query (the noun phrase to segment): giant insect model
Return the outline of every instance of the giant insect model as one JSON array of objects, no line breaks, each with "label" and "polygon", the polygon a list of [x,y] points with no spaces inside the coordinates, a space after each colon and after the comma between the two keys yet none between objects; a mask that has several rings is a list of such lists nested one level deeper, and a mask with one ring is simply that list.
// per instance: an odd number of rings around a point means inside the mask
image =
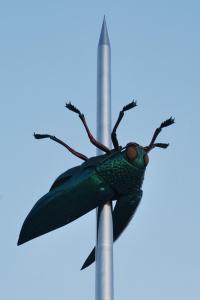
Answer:
[{"label": "giant insect model", "polygon": [[[18,244],[19,245],[67,224],[109,201],[117,200],[116,204],[113,211],[113,235],[114,241],[119,237],[132,218],[139,204],[142,197],[142,185],[146,168],[149,161],[148,154],[154,147],[167,148],[169,144],[163,143],[154,143],[157,137],[163,128],[173,124],[175,119],[170,118],[163,122],[155,131],[149,145],[144,147],[134,142],[130,142],[124,147],[120,146],[117,138],[116,131],[124,115],[124,112],[136,106],[136,102],[132,101],[120,111],[117,121],[111,134],[111,138],[114,148],[111,150],[96,140],[91,133],[87,125],[84,115],[74,106],[70,103],[65,104],[68,109],[78,114],[85,128],[91,143],[104,152],[105,154],[89,158],[71,148],[65,143],[54,136],[46,134],[34,134],[35,139],[49,138],[62,145],[66,148],[73,154],[84,161],[81,165],[71,168],[59,176],[52,185],[49,192],[39,199],[30,212],[25,220],[20,233]],[[95,247],[86,260],[82,267],[84,269],[95,261]]]}]

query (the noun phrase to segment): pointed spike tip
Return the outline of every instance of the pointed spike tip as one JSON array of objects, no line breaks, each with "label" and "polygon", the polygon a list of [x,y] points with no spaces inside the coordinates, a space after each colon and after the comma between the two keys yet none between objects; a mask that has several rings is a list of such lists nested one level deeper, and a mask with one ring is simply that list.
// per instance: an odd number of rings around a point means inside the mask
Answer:
[{"label": "pointed spike tip", "polygon": [[103,20],[101,31],[101,32],[99,40],[99,45],[110,45],[110,44],[107,28],[105,14]]}]

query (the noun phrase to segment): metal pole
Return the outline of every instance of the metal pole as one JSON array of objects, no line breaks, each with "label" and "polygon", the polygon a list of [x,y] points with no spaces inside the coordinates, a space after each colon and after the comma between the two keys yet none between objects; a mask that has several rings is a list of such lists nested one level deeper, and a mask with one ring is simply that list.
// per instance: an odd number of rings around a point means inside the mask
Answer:
[{"label": "metal pole", "polygon": [[[96,251],[95,255],[96,259],[96,300],[113,300],[113,234],[112,211],[112,203],[108,202],[103,206],[98,208],[97,213],[97,232]],[[97,70],[97,139],[102,143],[109,147],[111,146],[110,136],[111,130],[111,56],[110,45],[106,23],[104,16],[98,47]],[[97,151],[98,156],[102,151]]]}]

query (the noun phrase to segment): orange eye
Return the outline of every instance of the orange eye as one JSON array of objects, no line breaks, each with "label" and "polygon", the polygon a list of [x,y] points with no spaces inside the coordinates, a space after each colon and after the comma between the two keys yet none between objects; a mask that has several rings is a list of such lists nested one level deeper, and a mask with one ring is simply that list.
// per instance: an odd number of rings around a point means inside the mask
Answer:
[{"label": "orange eye", "polygon": [[127,148],[126,153],[128,158],[132,160],[136,158],[137,154],[137,151],[135,146],[131,146]]},{"label": "orange eye", "polygon": [[149,161],[149,158],[147,154],[145,154],[144,157],[144,161],[145,165],[148,165]]}]

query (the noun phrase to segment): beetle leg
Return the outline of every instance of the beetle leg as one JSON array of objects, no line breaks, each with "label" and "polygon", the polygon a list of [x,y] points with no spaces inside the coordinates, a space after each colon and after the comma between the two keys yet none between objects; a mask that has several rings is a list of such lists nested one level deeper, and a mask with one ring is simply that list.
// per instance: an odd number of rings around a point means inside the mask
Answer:
[{"label": "beetle leg", "polygon": [[117,137],[116,131],[124,115],[124,112],[128,110],[133,108],[133,107],[137,106],[137,105],[136,101],[133,100],[132,102],[125,106],[123,108],[120,112],[116,123],[113,129],[111,134],[111,138],[113,145],[115,149],[119,149],[119,145]]},{"label": "beetle leg", "polygon": [[110,149],[106,147],[106,146],[101,143],[97,141],[91,133],[88,127],[84,114],[83,114],[74,106],[70,103],[66,103],[66,108],[67,108],[72,111],[78,114],[86,130],[86,131],[91,143],[99,149],[105,152],[106,153],[110,153]]},{"label": "beetle leg", "polygon": [[155,144],[154,143],[156,139],[162,130],[162,128],[167,127],[173,124],[174,124],[175,121],[174,118],[171,117],[165,121],[161,123],[160,127],[158,127],[155,131],[151,141],[149,145],[150,146],[145,147],[147,151],[147,152],[151,150],[154,147],[167,148],[168,144],[159,143]]},{"label": "beetle leg", "polygon": [[85,161],[89,160],[88,159],[86,156],[76,151],[65,143],[59,139],[54,136],[46,134],[38,134],[34,133],[34,137],[37,139],[49,138],[62,145],[69,150],[72,154]]}]

